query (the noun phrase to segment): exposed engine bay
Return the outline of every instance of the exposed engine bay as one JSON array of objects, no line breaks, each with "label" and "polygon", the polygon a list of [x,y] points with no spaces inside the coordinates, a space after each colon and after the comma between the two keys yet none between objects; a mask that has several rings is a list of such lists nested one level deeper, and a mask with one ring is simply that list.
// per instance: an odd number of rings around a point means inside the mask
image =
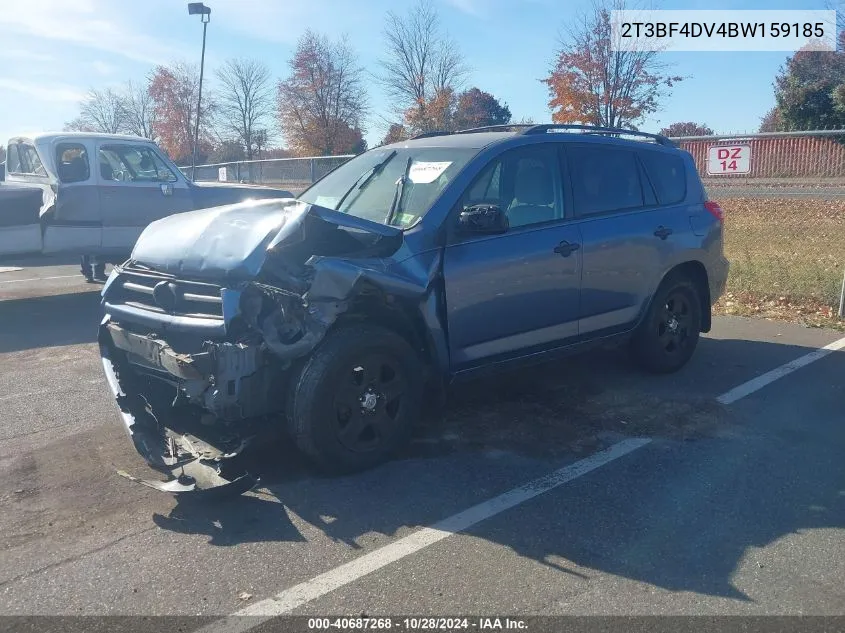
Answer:
[{"label": "exposed engine bay", "polygon": [[[379,301],[393,301],[396,296],[418,303],[425,294],[431,278],[417,279],[386,271],[381,259],[396,252],[402,243],[402,230],[357,219],[292,200],[223,207],[173,216],[152,225],[139,240],[131,259],[114,271],[103,290],[104,317],[99,336],[104,368],[132,441],[149,464],[171,476],[167,482],[146,481],[121,473],[141,483],[173,493],[228,488],[240,493],[253,487],[258,479],[233,464],[254,441],[283,433],[286,386],[291,367],[314,350],[340,316],[355,311],[367,295],[379,295]],[[191,244],[178,244],[181,233]]]}]

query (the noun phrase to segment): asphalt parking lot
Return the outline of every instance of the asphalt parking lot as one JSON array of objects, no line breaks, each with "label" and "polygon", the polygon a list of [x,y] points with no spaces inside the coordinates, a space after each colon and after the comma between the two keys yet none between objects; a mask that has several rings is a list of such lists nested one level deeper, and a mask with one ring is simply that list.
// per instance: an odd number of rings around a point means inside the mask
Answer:
[{"label": "asphalt parking lot", "polygon": [[117,476],[116,469],[149,474],[117,423],[116,408],[104,383],[94,341],[99,314],[98,287],[84,283],[75,263],[58,260],[0,261],[0,614],[253,615],[292,614],[688,614],[845,615],[845,354],[835,350],[842,333],[739,318],[718,318],[688,367],[674,376],[641,375],[617,352],[604,352],[462,387],[452,394],[444,411],[430,413],[407,453],[380,468],[353,477],[321,478],[285,446],[269,447],[261,457],[262,487],[248,496],[212,503],[180,501]]}]

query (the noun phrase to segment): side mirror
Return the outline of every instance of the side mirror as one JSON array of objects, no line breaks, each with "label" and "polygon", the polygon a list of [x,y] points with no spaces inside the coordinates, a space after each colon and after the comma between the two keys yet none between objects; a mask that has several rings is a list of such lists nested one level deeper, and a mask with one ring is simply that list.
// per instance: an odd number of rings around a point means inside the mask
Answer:
[{"label": "side mirror", "polygon": [[460,213],[458,222],[460,232],[470,234],[500,234],[506,232],[509,228],[508,218],[500,206],[491,204],[482,204],[467,207]]},{"label": "side mirror", "polygon": [[169,183],[163,183],[159,186],[161,187],[161,191],[164,196],[171,196],[173,193],[173,185]]},{"label": "side mirror", "polygon": [[0,164],[0,182],[5,181],[5,177],[6,167],[5,162],[1,163]]}]

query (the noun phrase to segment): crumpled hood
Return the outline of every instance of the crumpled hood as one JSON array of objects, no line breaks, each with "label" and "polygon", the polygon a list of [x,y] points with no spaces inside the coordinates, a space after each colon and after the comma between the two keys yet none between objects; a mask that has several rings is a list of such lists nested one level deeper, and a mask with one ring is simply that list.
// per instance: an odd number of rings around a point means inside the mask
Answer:
[{"label": "crumpled hood", "polygon": [[377,240],[386,237],[401,241],[402,229],[377,224],[293,199],[271,199],[245,202],[233,205],[204,209],[172,215],[150,224],[137,240],[131,258],[135,262],[161,272],[177,276],[224,281],[243,281],[255,278],[266,260],[268,250],[281,250],[290,244],[308,242],[302,227],[308,218],[325,228],[335,229],[341,226],[364,232]]}]

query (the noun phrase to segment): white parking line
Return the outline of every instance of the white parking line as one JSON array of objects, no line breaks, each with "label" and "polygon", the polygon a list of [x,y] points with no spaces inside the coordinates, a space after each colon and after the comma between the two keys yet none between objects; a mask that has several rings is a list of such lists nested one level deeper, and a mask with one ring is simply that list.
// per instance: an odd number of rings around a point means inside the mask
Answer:
[{"label": "white parking line", "polygon": [[312,601],[392,563],[417,552],[454,534],[465,530],[487,519],[589,473],[648,444],[651,440],[644,438],[634,438],[621,441],[602,451],[449,517],[429,527],[424,528],[317,576],[249,606],[198,630],[203,633],[243,633],[276,616],[285,614],[302,605]]},{"label": "white parking line", "polygon": [[17,283],[29,282],[38,281],[48,280],[63,279],[70,278],[81,277],[81,274],[75,274],[77,275],[56,276],[33,278],[24,279],[4,280],[0,280],[0,284]]},{"label": "white parking line", "polygon": [[845,348],[845,338],[841,338],[813,352],[807,354],[744,383],[718,396],[717,401],[723,404],[731,404],[753,393],[777,380],[834,352]]},{"label": "white parking line", "polygon": [[0,266],[0,273],[16,272],[19,271],[24,270],[23,268],[19,267],[9,266],[11,267]]}]

